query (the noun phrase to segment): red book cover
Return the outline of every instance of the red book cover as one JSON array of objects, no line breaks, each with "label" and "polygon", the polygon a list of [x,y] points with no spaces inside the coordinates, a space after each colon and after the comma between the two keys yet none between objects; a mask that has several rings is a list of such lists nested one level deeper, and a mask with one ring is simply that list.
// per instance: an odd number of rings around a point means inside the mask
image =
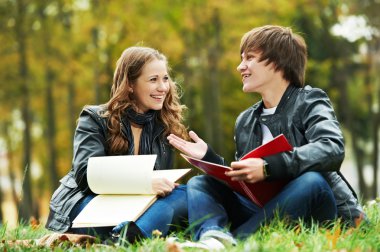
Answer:
[{"label": "red book cover", "polygon": [[[280,180],[268,182],[267,181],[263,181],[255,183],[248,183],[240,181],[232,181],[230,177],[226,176],[225,172],[233,169],[230,167],[221,165],[197,159],[181,154],[189,163],[197,167],[206,173],[227,183],[235,191],[249,198],[260,207],[262,207],[271,199],[280,192],[283,187],[288,183],[288,180]],[[241,160],[249,158],[261,158],[267,156],[273,155],[278,153],[292,150],[292,147],[283,134],[281,134],[265,144],[260,146],[243,156]]]}]

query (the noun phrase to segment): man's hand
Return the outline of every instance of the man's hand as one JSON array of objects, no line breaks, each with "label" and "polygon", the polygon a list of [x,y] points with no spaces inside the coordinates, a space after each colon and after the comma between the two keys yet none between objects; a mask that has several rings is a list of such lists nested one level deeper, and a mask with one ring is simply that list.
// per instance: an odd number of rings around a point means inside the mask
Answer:
[{"label": "man's hand", "polygon": [[207,143],[205,143],[202,139],[198,137],[196,133],[190,130],[189,135],[194,142],[190,142],[183,139],[173,134],[170,134],[167,138],[172,146],[189,156],[194,158],[201,159],[204,157],[207,151]]},{"label": "man's hand", "polygon": [[257,182],[262,181],[265,179],[264,172],[263,167],[264,169],[264,160],[260,158],[249,158],[244,160],[233,162],[231,164],[231,168],[234,170],[224,173],[228,176],[231,177],[231,180],[236,181],[244,181],[249,183],[253,183]]},{"label": "man's hand", "polygon": [[152,181],[152,188],[154,192],[155,193],[160,196],[163,197],[164,197],[172,192],[172,190],[179,184],[175,183],[174,183],[165,178],[154,178]]}]

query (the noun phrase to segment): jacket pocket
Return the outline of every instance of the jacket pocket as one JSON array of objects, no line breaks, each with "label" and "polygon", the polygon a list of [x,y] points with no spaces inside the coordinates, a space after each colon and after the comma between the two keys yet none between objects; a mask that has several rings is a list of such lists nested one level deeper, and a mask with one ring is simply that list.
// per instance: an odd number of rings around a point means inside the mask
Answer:
[{"label": "jacket pocket", "polygon": [[64,216],[52,210],[50,210],[47,222],[45,227],[50,230],[57,232],[65,232],[70,228],[71,224],[70,220],[68,216]]},{"label": "jacket pocket", "polygon": [[53,193],[50,204],[51,208],[55,210],[61,206],[67,203],[68,200],[72,197],[76,190],[74,190],[78,187],[75,181],[71,176],[67,175],[61,179],[60,182],[61,183],[57,190]]}]

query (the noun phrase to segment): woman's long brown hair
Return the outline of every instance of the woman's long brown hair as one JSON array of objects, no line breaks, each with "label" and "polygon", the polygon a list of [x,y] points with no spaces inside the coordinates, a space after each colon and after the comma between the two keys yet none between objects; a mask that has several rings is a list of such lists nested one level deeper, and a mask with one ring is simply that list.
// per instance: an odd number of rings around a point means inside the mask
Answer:
[{"label": "woman's long brown hair", "polygon": [[[108,126],[109,132],[108,142],[110,154],[123,154],[127,151],[129,142],[127,138],[121,133],[121,117],[125,109],[130,106],[136,107],[133,95],[130,91],[133,86],[142,72],[143,67],[148,63],[155,59],[164,61],[169,72],[169,67],[165,56],[154,49],[146,47],[130,47],[125,50],[117,62],[114,74],[110,100],[106,104],[107,112],[103,115],[109,118]],[[186,128],[183,124],[183,114],[185,106],[180,104],[177,84],[169,78],[170,89],[166,96],[163,107],[160,111],[158,118],[163,124],[165,128],[164,135],[166,136],[172,133],[186,139],[189,139]]]}]

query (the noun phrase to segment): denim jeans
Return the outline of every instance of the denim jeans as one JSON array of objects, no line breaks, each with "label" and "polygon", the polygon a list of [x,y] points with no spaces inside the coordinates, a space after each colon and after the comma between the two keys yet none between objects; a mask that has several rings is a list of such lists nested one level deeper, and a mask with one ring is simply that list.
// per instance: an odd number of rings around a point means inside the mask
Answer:
[{"label": "denim jeans", "polygon": [[337,213],[337,209],[333,193],[331,189],[320,173],[314,172],[307,172],[294,179],[287,184],[282,191],[271,200],[262,208],[258,206],[249,199],[233,191],[224,183],[210,176],[205,175],[193,177],[188,183],[187,187],[189,214],[189,223],[192,228],[194,239],[198,240],[202,234],[210,230],[214,230],[227,231],[227,228],[237,238],[243,239],[257,231],[259,227],[272,219],[277,212],[281,218],[287,217],[291,220],[297,220],[299,217],[307,222],[313,220],[320,222],[336,219]]},{"label": "denim jeans", "polygon": [[[167,235],[169,231],[174,230],[185,225],[187,221],[188,212],[187,209],[187,204],[186,185],[179,185],[168,195],[159,199],[150,206],[145,212],[135,223],[143,237],[152,238],[152,231],[159,230],[163,236]],[[115,232],[114,227],[98,227],[94,228],[71,228],[69,232],[75,233],[95,235],[101,238],[107,238],[111,232]],[[85,198],[78,202],[71,212],[69,217],[72,222],[75,218],[96,195],[87,195]],[[124,226],[130,222],[126,221],[117,226],[117,231],[121,231]]]}]

